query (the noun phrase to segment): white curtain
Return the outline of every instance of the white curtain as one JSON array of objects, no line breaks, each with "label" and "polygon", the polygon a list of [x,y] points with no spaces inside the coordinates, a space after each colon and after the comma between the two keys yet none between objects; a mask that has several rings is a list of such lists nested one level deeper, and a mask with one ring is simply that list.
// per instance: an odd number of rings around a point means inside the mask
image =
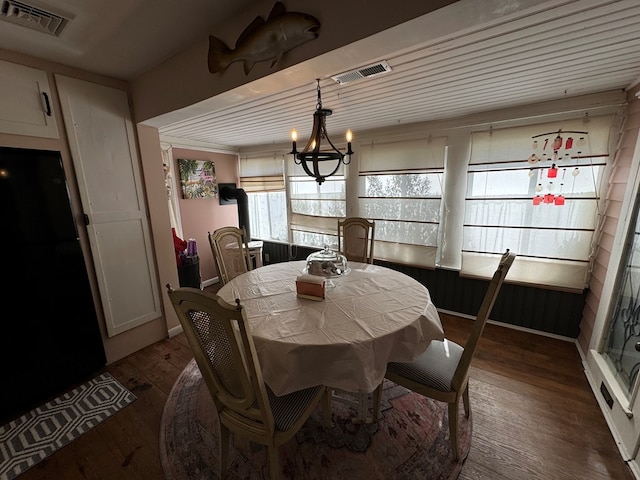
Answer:
[{"label": "white curtain", "polygon": [[594,240],[598,226],[601,189],[606,166],[608,162],[609,138],[614,116],[607,115],[472,133],[470,162],[467,175],[461,273],[468,276],[490,277],[498,263],[499,257],[507,248],[519,256],[509,275],[510,281],[580,291],[587,286]]},{"label": "white curtain", "polygon": [[376,258],[404,264],[435,268],[440,235],[441,201],[447,138],[443,137],[422,137],[397,141],[386,141],[382,140],[359,146],[359,215],[376,221],[375,244]]},{"label": "white curtain", "polygon": [[176,230],[178,237],[182,238],[182,231],[180,218],[177,199],[177,193],[176,178],[173,171],[173,165],[174,165],[171,145],[170,146],[162,144],[161,151],[165,180],[165,184],[167,195],[169,213],[171,226]]}]

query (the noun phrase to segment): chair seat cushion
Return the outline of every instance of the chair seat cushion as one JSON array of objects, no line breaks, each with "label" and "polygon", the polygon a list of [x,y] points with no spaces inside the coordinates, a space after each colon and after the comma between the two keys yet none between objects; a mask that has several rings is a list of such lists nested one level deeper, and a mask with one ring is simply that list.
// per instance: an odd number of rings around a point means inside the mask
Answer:
[{"label": "chair seat cushion", "polygon": [[278,431],[285,431],[292,427],[300,417],[311,402],[313,402],[323,387],[317,386],[298,391],[282,396],[276,396],[268,386],[266,387],[268,399],[271,406],[275,427]]},{"label": "chair seat cushion", "polygon": [[449,340],[445,339],[444,341],[435,340],[431,341],[430,345],[414,362],[410,363],[390,362],[387,367],[387,371],[440,391],[446,392],[451,390],[451,381],[459,362],[463,352],[463,347]]}]

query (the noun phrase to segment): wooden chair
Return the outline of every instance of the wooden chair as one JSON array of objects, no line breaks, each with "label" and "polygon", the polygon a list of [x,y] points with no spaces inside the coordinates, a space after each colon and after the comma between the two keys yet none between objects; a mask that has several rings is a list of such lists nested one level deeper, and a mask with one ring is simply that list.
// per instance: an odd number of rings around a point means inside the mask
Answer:
[{"label": "wooden chair", "polygon": [[168,294],[181,323],[198,366],[214,402],[219,417],[220,433],[220,478],[226,478],[230,436],[230,431],[268,447],[271,479],[280,479],[278,447],[293,437],[322,401],[325,428],[330,425],[330,400],[325,386],[317,386],[278,397],[265,384],[246,316],[238,299],[233,306],[214,294],[189,287],[174,289],[167,283]]},{"label": "wooden chair", "polygon": [[248,241],[245,229],[231,226],[226,226],[215,230],[213,233],[208,232],[208,236],[214,259],[218,270],[220,280],[223,286],[237,276],[253,269],[253,263],[250,256],[248,245]]},{"label": "wooden chair", "polygon": [[[468,385],[469,368],[472,357],[504,280],[516,256],[508,250],[503,255],[489,285],[469,336],[464,347],[446,339],[442,341],[432,341],[427,349],[413,363],[389,363],[385,377],[395,383],[423,395],[448,404],[448,410],[450,439],[454,460],[458,460],[457,425],[459,400],[462,395],[465,411],[465,417],[469,417],[470,411]],[[374,420],[378,419],[382,384],[374,391]]]},{"label": "wooden chair", "polygon": [[338,251],[345,255],[347,260],[365,263],[373,263],[374,240],[375,228],[375,222],[361,217],[349,217],[347,218],[338,220]]}]

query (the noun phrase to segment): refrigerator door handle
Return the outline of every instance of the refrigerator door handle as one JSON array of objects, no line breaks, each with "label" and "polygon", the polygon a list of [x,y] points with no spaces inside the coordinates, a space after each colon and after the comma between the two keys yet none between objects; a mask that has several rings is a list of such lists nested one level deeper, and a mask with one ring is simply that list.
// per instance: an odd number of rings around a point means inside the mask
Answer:
[{"label": "refrigerator door handle", "polygon": [[85,212],[83,215],[85,225],[88,226],[90,223],[89,217]]}]

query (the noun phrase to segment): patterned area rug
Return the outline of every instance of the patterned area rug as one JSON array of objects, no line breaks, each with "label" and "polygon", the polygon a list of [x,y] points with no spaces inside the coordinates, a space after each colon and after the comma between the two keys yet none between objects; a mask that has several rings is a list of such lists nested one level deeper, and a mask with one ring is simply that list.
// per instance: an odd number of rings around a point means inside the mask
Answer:
[{"label": "patterned area rug", "polygon": [[0,427],[0,480],[12,480],[47,457],[135,400],[136,396],[125,388],[108,373],[105,373],[59,397]]},{"label": "patterned area rug", "polygon": [[[447,405],[411,392],[389,381],[385,381],[379,423],[357,424],[352,421],[356,416],[356,411],[343,403],[334,401],[332,405],[332,429],[326,432],[322,427],[322,411],[315,412],[294,438],[280,448],[281,478],[286,479],[346,479],[350,480],[405,479],[453,480],[457,478],[469,451],[472,432],[472,420],[464,417],[462,405],[459,420],[460,461],[454,463],[449,443]],[[219,438],[218,419],[212,400],[196,364],[193,360],[180,375],[165,405],[160,432],[161,461],[167,480],[219,479]],[[229,456],[231,478],[244,479],[269,479],[267,448],[232,434]]]}]

